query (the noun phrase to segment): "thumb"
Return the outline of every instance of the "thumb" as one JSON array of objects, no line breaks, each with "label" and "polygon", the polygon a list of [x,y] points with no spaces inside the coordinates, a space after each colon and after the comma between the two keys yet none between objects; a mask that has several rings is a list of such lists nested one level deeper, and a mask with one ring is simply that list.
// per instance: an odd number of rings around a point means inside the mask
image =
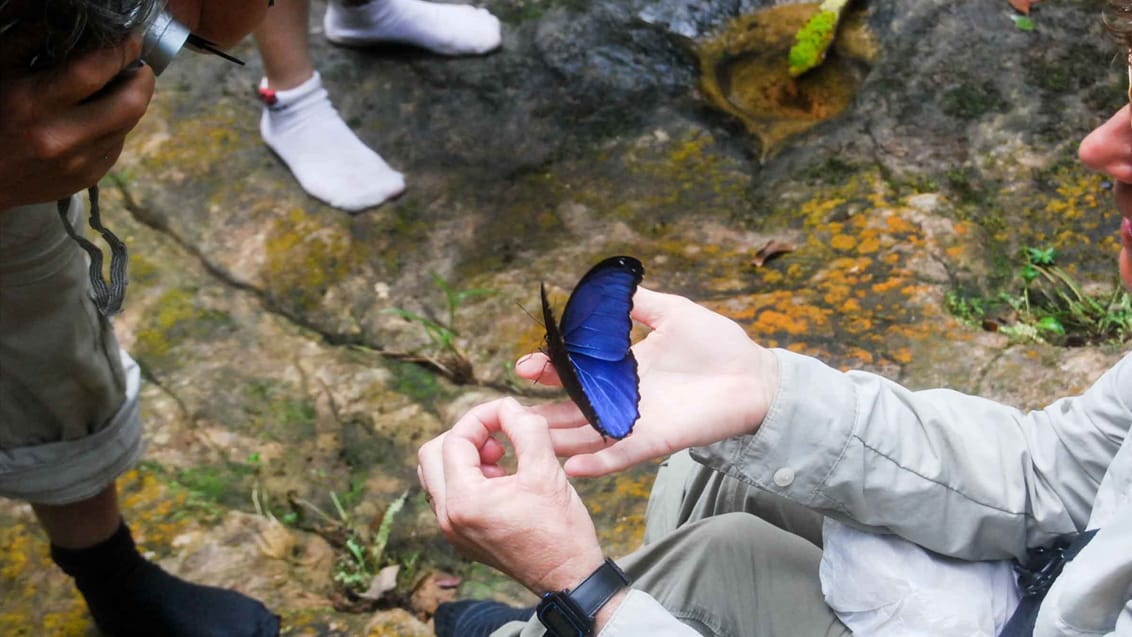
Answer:
[{"label": "thumb", "polygon": [[642,323],[651,329],[655,329],[665,318],[677,310],[681,305],[692,302],[681,296],[656,292],[643,287],[639,286],[633,298],[633,305],[631,313],[632,318]]}]

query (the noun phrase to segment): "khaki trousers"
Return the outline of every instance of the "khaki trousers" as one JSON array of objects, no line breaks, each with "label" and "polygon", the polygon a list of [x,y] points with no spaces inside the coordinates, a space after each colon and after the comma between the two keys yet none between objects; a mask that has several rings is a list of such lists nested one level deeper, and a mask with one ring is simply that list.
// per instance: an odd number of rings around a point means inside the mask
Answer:
[{"label": "khaki trousers", "polygon": [[[0,496],[39,504],[62,505],[84,500],[101,492],[136,461],[143,450],[138,400],[140,368],[119,348],[110,321],[99,313],[92,300],[86,253],[67,234],[54,202],[0,211]],[[75,196],[68,212],[72,226],[80,230],[85,224],[81,197]]]},{"label": "khaki trousers", "polygon": [[[645,546],[617,561],[634,582],[633,587],[648,592],[673,615],[703,635],[722,637],[831,637],[851,634],[824,603],[818,573],[821,551],[822,515],[697,464],[686,451],[674,455],[660,466],[647,508]],[[546,632],[534,617],[528,622],[511,622],[495,632],[492,637],[536,637]]]}]

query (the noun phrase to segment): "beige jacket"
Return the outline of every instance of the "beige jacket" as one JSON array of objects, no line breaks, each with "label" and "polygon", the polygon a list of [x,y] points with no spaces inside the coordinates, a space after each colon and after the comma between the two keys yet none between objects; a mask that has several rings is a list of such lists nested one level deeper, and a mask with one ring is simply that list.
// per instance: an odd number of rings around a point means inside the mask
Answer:
[{"label": "beige jacket", "polygon": [[[947,390],[911,391],[876,375],[860,372],[842,373],[808,357],[778,350],[782,386],[764,423],[755,434],[733,438],[691,452],[700,462],[842,520],[896,534],[936,552],[968,560],[1023,558],[1028,550],[1068,533],[1099,527],[1097,535],[1065,569],[1043,602],[1034,633],[1036,637],[1132,636],[1132,437],[1132,355],[1127,356],[1080,396],[1061,399],[1042,410],[1025,413],[999,403]],[[643,593],[634,590],[601,637],[681,635],[694,634]]]}]

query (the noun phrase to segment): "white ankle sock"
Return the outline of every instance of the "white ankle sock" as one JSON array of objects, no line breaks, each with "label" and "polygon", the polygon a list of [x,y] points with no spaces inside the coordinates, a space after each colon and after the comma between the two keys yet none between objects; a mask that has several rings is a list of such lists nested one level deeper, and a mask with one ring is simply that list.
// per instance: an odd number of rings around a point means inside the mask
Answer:
[{"label": "white ankle sock", "polygon": [[340,0],[330,0],[324,19],[325,36],[333,43],[355,46],[389,42],[413,45],[444,55],[482,54],[499,47],[501,42],[501,29],[499,20],[487,10],[466,5],[428,2],[423,0],[375,0],[356,6],[344,6]]},{"label": "white ankle sock", "polygon": [[267,90],[266,78],[261,84],[260,92],[265,104],[260,126],[261,134],[266,144],[282,158],[307,193],[335,207],[353,212],[375,206],[401,193],[405,186],[403,175],[393,169],[350,130],[332,105],[316,71],[311,78],[296,88],[280,91]]}]

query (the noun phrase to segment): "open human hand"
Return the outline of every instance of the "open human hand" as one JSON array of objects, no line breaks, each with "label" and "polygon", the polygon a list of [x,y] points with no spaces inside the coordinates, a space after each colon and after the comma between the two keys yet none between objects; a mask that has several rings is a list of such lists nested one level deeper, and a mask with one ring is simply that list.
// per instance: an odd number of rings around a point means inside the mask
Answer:
[{"label": "open human hand", "polygon": [[[572,401],[533,408],[548,420],[555,450],[559,456],[568,456],[564,469],[570,476],[599,476],[624,469],[644,461],[668,455],[683,448],[708,444],[756,429],[766,415],[779,383],[778,365],[773,353],[753,342],[738,324],[685,298],[638,288],[631,316],[653,330],[632,348],[637,360],[640,383],[640,417],[630,435],[620,440],[605,439],[588,424]],[[517,375],[543,384],[561,385],[546,355],[537,352],[520,359],[516,365]]]},{"label": "open human hand", "polygon": [[[450,430],[423,445],[418,452],[418,475],[445,537],[462,555],[498,569],[537,593],[574,587],[592,573],[604,559],[590,515],[564,473],[555,454],[546,420],[509,397],[477,406],[464,415]],[[504,446],[492,436],[502,433],[512,443],[518,466],[511,475],[498,464],[504,453]]]}]

